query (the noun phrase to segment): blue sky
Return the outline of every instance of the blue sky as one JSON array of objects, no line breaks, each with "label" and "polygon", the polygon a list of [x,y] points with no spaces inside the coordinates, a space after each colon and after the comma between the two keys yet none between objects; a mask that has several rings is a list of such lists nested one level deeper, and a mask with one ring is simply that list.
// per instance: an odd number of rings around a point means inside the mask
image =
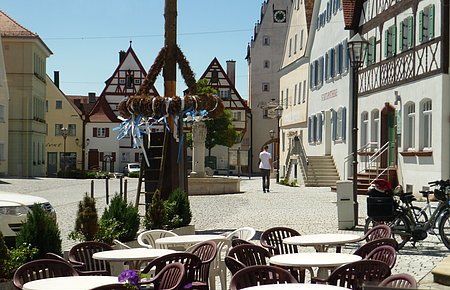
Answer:
[{"label": "blue sky", "polygon": [[[127,50],[132,40],[132,46],[147,72],[164,42],[164,0],[90,0],[75,0],[69,1],[47,0],[32,1],[26,0],[2,0],[1,9],[20,24],[41,37],[54,54],[47,59],[47,72],[52,79],[54,70],[60,71],[60,87],[67,95],[85,95],[89,92],[100,94],[104,87],[104,83],[111,75],[118,64],[118,51]],[[260,18],[260,8],[263,0],[178,0],[178,44],[186,56],[197,78],[201,75],[215,56],[226,70],[226,61],[232,59],[236,61],[236,87],[243,98],[248,100],[248,67],[245,58],[247,45],[253,34],[254,25]],[[179,95],[186,87],[180,74],[177,78],[177,91]],[[157,81],[156,86],[160,94],[163,94],[162,84],[163,80],[161,75]]]}]

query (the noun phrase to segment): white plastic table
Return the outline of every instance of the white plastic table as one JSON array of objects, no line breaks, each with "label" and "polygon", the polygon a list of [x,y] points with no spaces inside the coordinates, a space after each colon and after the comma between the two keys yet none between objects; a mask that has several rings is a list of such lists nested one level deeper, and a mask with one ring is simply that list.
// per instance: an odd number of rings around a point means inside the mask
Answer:
[{"label": "white plastic table", "polygon": [[317,277],[323,278],[327,278],[329,274],[328,271],[329,269],[333,269],[339,266],[347,263],[354,262],[358,261],[362,259],[360,256],[351,254],[341,253],[314,252],[310,253],[299,253],[276,255],[270,258],[268,263],[275,265],[287,267],[292,267],[302,269],[310,269],[312,278],[314,274],[311,270],[312,267],[318,267]]},{"label": "white plastic table", "polygon": [[23,290],[59,290],[63,289],[68,290],[86,290],[105,285],[109,284],[118,283],[118,276],[68,276],[66,277],[61,277],[42,279],[28,282],[23,285]]},{"label": "white plastic table", "polygon": [[348,288],[341,287],[332,285],[318,284],[293,283],[288,283],[290,284],[274,284],[255,286],[244,288],[242,289],[249,290],[348,290]]},{"label": "white plastic table", "polygon": [[303,246],[313,246],[317,252],[326,252],[329,246],[340,246],[350,243],[360,241],[362,237],[360,235],[352,234],[330,233],[323,234],[310,234],[306,235],[294,236],[287,238],[283,239],[283,243],[292,245]]},{"label": "white plastic table", "polygon": [[103,260],[111,262],[123,262],[128,264],[130,269],[140,269],[142,263],[150,261],[158,257],[175,252],[174,250],[164,249],[142,248],[131,248],[129,249],[121,249],[105,251],[94,253],[92,257],[97,260]]},{"label": "white plastic table", "polygon": [[160,238],[155,241],[156,245],[158,245],[162,248],[166,248],[175,247],[177,248],[182,247],[186,249],[192,245],[193,245],[197,243],[209,240],[219,239],[223,239],[225,237],[222,235],[203,235],[199,234],[201,235],[188,235],[172,236],[168,237]]}]

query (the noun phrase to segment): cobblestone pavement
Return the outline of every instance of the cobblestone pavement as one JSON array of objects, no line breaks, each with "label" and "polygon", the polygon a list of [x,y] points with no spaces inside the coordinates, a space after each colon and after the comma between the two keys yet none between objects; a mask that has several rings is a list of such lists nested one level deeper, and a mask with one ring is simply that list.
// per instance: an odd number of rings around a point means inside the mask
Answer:
[{"label": "cobblestone pavement", "polygon": [[[294,228],[303,234],[316,233],[332,233],[339,232],[363,234],[362,230],[366,213],[366,204],[364,196],[358,196],[359,210],[359,219],[357,229],[344,231],[338,230],[336,193],[327,188],[288,187],[276,184],[273,180],[270,193],[262,193],[260,177],[249,178],[241,178],[241,193],[225,195],[191,196],[190,200],[193,219],[197,232],[228,232],[243,226],[250,226],[257,230],[256,240],[264,229],[276,226],[285,226]],[[67,239],[67,234],[73,229],[78,203],[86,192],[91,193],[91,180],[36,178],[34,179],[0,179],[0,190],[38,195],[48,199],[56,209],[63,242],[63,249],[69,249],[75,242]],[[415,276],[426,289],[450,289],[450,287],[439,287],[431,282],[429,273],[437,263],[449,254],[449,250],[434,236],[430,236],[424,241],[416,244],[416,248],[408,244],[400,251],[393,273],[409,273]],[[103,212],[105,206],[106,188],[105,180],[94,180],[94,189],[99,215]],[[137,179],[127,179],[128,199],[134,203],[136,193]],[[108,184],[110,196],[119,192],[120,184],[119,179],[110,179]],[[343,252],[350,253],[356,249],[356,245],[344,247]],[[305,251],[313,251],[309,248],[301,248]]]}]

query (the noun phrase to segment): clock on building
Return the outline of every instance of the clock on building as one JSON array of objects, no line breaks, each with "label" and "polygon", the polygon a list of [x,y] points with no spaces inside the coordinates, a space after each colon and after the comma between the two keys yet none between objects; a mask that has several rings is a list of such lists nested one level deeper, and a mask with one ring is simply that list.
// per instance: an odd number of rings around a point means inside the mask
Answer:
[{"label": "clock on building", "polygon": [[286,10],[274,10],[274,21],[278,23],[282,23],[286,22]]}]

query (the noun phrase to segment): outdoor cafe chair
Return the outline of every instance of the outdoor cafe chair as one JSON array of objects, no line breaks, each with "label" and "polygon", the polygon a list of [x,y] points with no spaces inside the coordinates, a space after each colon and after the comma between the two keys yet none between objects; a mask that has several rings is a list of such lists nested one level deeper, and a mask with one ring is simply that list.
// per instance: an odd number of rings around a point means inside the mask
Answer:
[{"label": "outdoor cafe chair", "polygon": [[196,255],[192,253],[182,252],[176,252],[174,253],[168,254],[157,258],[148,263],[141,273],[146,274],[152,274],[157,275],[167,265],[173,263],[178,262],[184,265],[184,273],[185,271],[184,280],[184,285],[191,284],[195,281],[195,271],[201,266],[202,262],[200,258]]},{"label": "outdoor cafe chair", "polygon": [[141,246],[149,248],[158,248],[161,246],[157,246],[155,242],[157,239],[161,238],[174,236],[178,236],[177,234],[170,231],[159,229],[154,229],[156,230],[151,230],[145,231],[139,234],[137,238],[137,241]]},{"label": "outdoor cafe chair", "polygon": [[13,282],[14,286],[18,289],[23,289],[23,285],[28,282],[41,279],[58,277],[69,276],[78,276],[78,273],[69,263],[53,259],[38,259],[24,264],[19,267],[15,272],[13,276]]},{"label": "outdoor cafe chair", "polygon": [[298,248],[294,245],[290,245],[283,243],[283,239],[294,236],[299,236],[300,234],[299,232],[291,228],[285,227],[275,227],[265,230],[261,235],[260,240],[261,246],[267,248],[269,252],[273,255],[293,253],[298,253]]},{"label": "outdoor cafe chair", "polygon": [[73,261],[75,262],[71,262],[59,255],[54,253],[49,252],[45,254],[43,258],[46,259],[51,259],[61,261],[67,263],[72,266],[75,270],[80,271],[82,271],[84,267],[83,264],[84,263]]},{"label": "outdoor cafe chair", "polygon": [[391,269],[394,267],[396,260],[396,254],[397,256],[396,250],[391,246],[387,245],[384,245],[377,247],[368,254],[365,259],[368,260],[376,260],[381,261],[387,264]]},{"label": "outdoor cafe chair", "polygon": [[110,265],[108,261],[96,260],[92,257],[94,253],[111,250],[114,250],[111,246],[105,243],[93,241],[85,241],[87,242],[82,242],[75,245],[70,249],[68,257],[70,263],[83,263],[84,270],[80,271],[80,275],[96,275],[111,276],[111,269]]},{"label": "outdoor cafe chair", "polygon": [[268,265],[269,260],[272,255],[264,248],[258,245],[254,244],[244,244],[231,248],[227,255],[237,260],[242,263],[246,266],[261,265]]},{"label": "outdoor cafe chair", "polygon": [[225,262],[226,266],[233,276],[237,271],[238,271],[246,267],[246,265],[234,258],[229,256],[226,256],[225,258]]},{"label": "outdoor cafe chair", "polygon": [[408,288],[417,289],[418,285],[418,284],[415,278],[409,274],[405,273],[399,273],[401,274],[396,274],[389,276],[383,280],[377,285],[381,287],[400,288]]},{"label": "outdoor cafe chair", "polygon": [[392,233],[391,229],[388,225],[384,224],[378,224],[367,231],[365,235],[363,236],[361,240],[364,240],[368,242],[379,239],[388,238],[390,238]]},{"label": "outdoor cafe chair", "polygon": [[250,266],[240,270],[233,275],[230,282],[230,290],[236,290],[254,286],[270,284],[298,283],[294,276],[293,276],[286,270],[279,267],[266,265],[256,265],[254,266]]},{"label": "outdoor cafe chair", "polygon": [[366,243],[361,246],[357,249],[355,251],[353,254],[360,256],[364,259],[368,254],[376,248],[383,245],[387,245],[392,247],[396,250],[398,245],[397,241],[391,238],[384,238],[380,239],[377,239]]},{"label": "outdoor cafe chair", "polygon": [[201,242],[193,246],[191,253],[199,257],[202,263],[195,269],[194,274],[194,280],[192,284],[195,289],[202,289],[209,290],[209,282],[208,284],[210,267],[216,256],[217,252],[217,246],[215,240],[210,240]]},{"label": "outdoor cafe chair", "polygon": [[233,238],[231,241],[231,246],[233,247],[244,244],[254,244],[251,242],[243,239],[237,238]]},{"label": "outdoor cafe chair", "polygon": [[118,249],[130,249],[131,247],[120,241],[116,239],[113,239],[113,242],[115,246],[117,246]]},{"label": "outdoor cafe chair", "polygon": [[375,260],[361,260],[358,261],[342,265],[332,271],[329,277],[325,279],[314,277],[311,280],[312,283],[317,283],[326,284],[348,288],[355,290],[362,290],[364,285],[364,284],[373,285],[378,285],[382,280],[391,275],[391,270],[387,264],[383,262]]},{"label": "outdoor cafe chair", "polygon": [[254,228],[250,227],[242,227],[233,231],[225,237],[231,240],[237,238],[249,241],[255,236],[256,232],[256,231]]}]

